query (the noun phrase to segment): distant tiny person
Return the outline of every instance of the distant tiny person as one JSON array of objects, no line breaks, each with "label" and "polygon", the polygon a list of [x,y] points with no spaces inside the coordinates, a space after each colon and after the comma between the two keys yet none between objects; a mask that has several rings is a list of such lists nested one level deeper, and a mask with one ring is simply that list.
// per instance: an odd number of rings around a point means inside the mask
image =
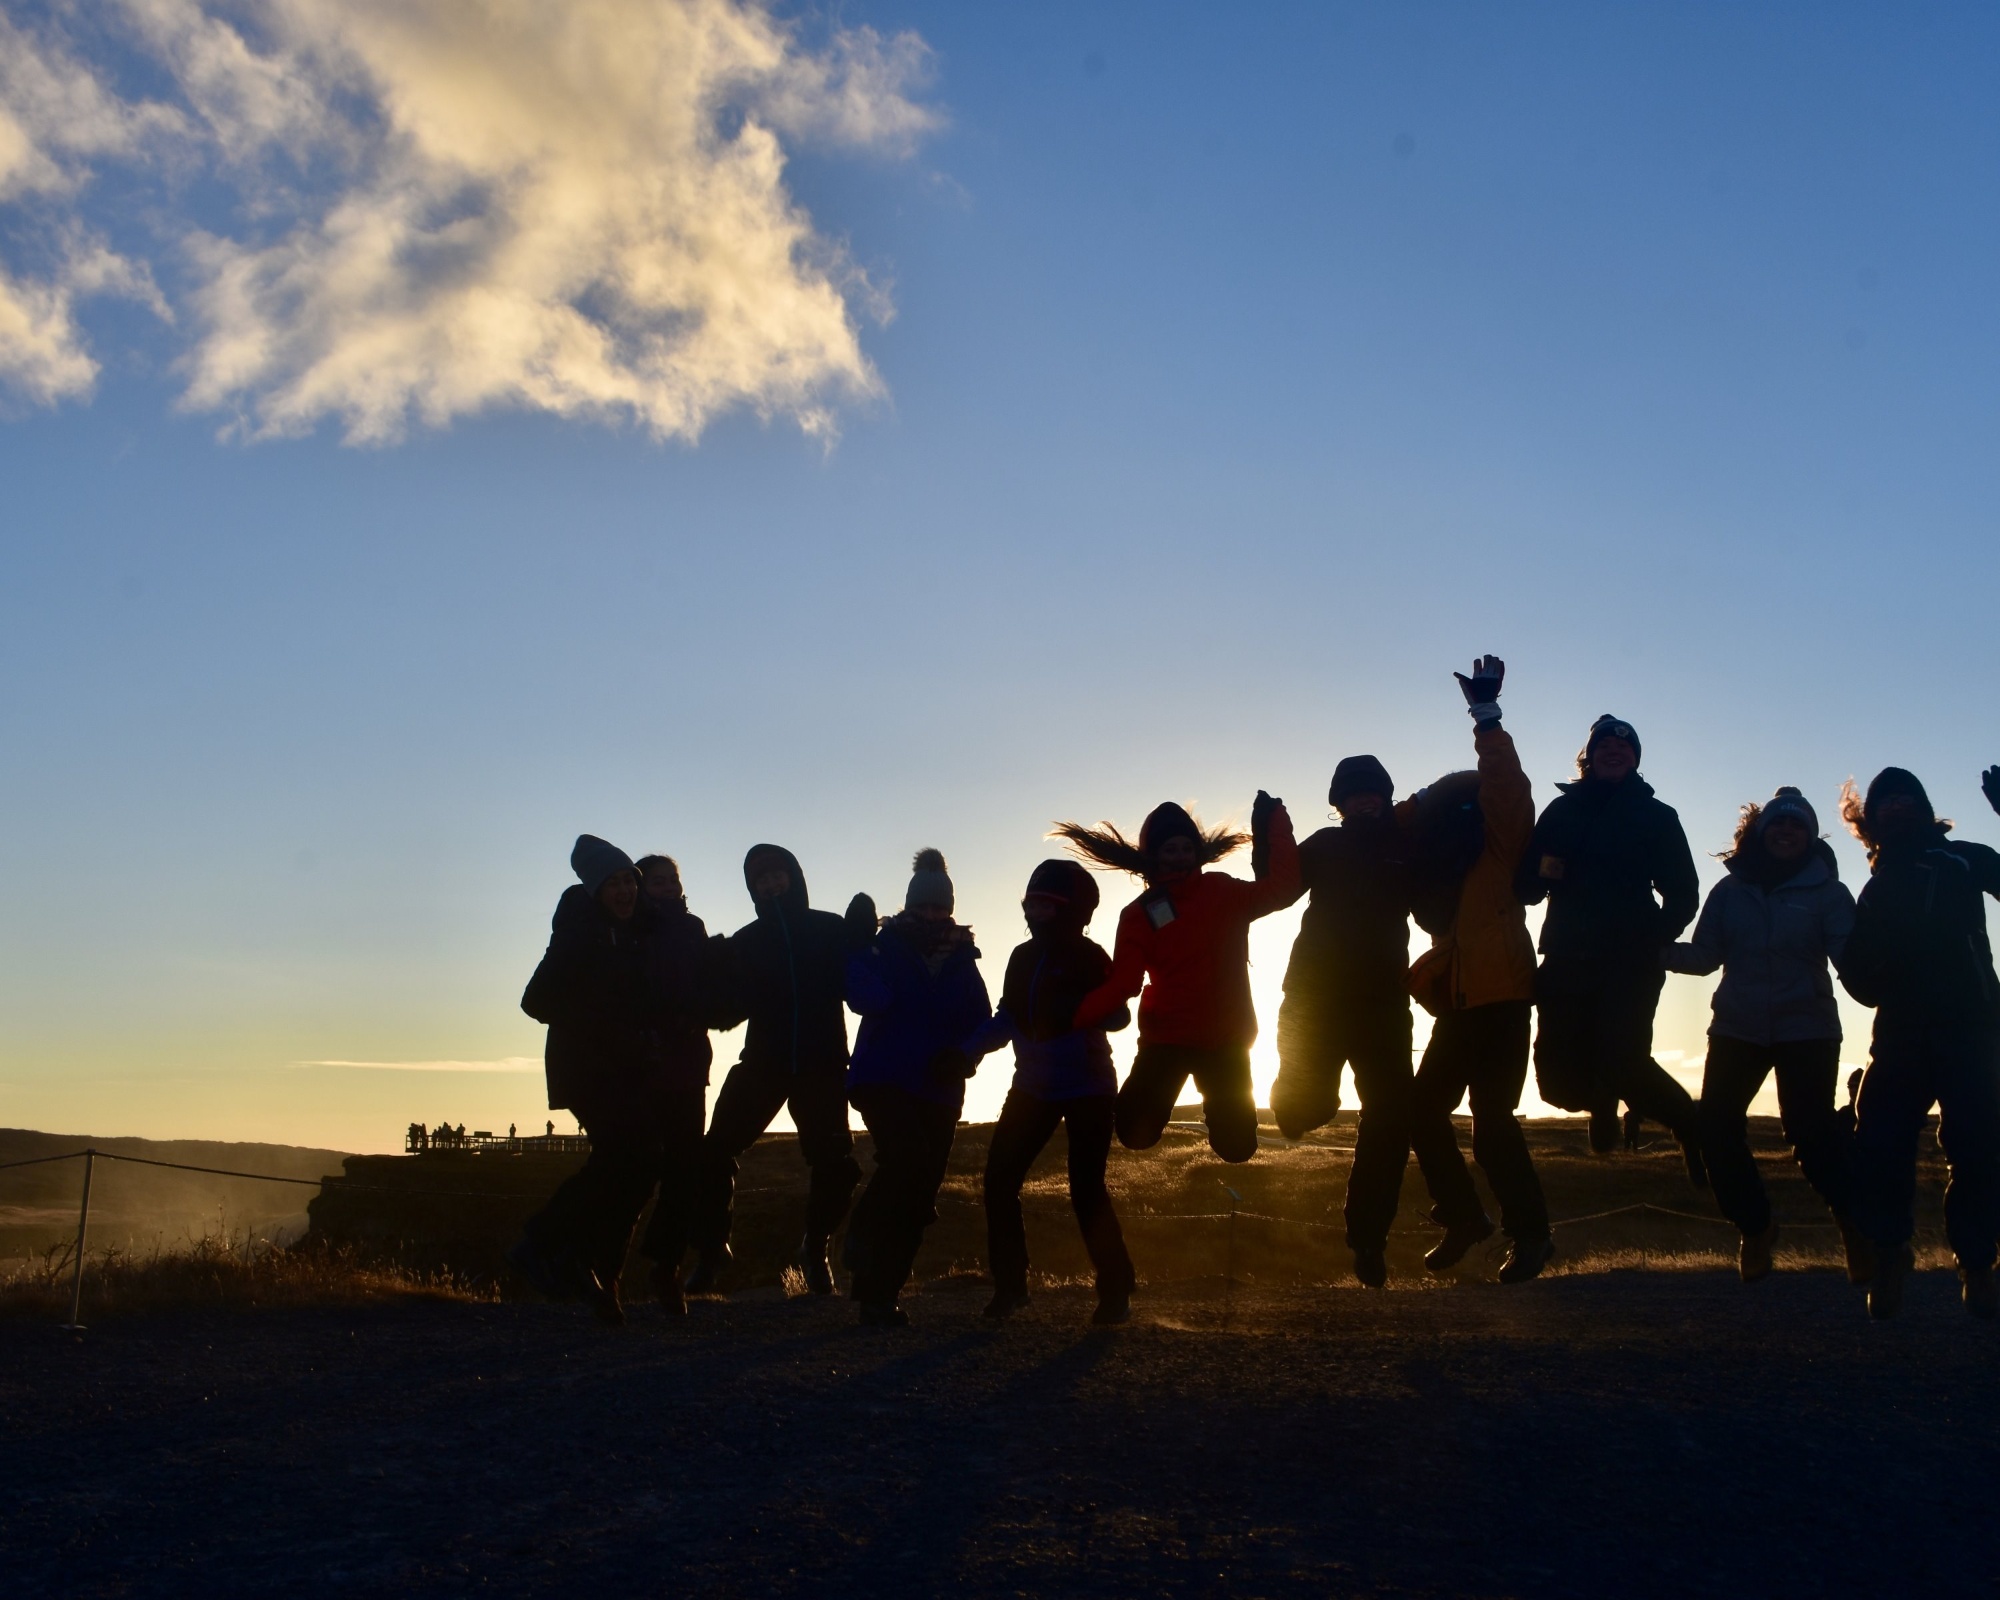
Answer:
[{"label": "distant tiny person", "polygon": [[1116,1012],[1095,1028],[1076,1027],[1077,1005],[1107,978],[1112,959],[1086,932],[1100,898],[1094,877],[1077,862],[1053,858],[1040,864],[1030,876],[1021,905],[1031,936],[1011,952],[995,1017],[968,1048],[982,1054],[1012,1044],[1016,1070],[990,1141],[983,1186],[994,1297],[983,1314],[1002,1320],[1027,1305],[1029,1258],[1020,1194],[1026,1175],[1059,1126],[1066,1126],[1069,1198],[1095,1271],[1098,1303],[1092,1322],[1107,1326],[1129,1320],[1135,1273],[1106,1183],[1107,1160],[1113,1135],[1117,1080],[1106,1031],[1127,1025],[1130,1012]]},{"label": "distant tiny person", "polygon": [[1743,806],[1722,880],[1711,890],[1690,939],[1662,952],[1668,970],[1699,975],[1723,971],[1715,993],[1701,1098],[1701,1142],[1718,1206],[1740,1231],[1739,1275],[1748,1284],[1769,1275],[1778,1227],[1748,1142],[1746,1111],[1767,1078],[1775,1071],[1782,1126],[1806,1179],[1827,1203],[1842,1233],[1850,1279],[1862,1284],[1872,1277],[1874,1248],[1854,1220],[1855,1190],[1851,1142],[1835,1110],[1842,1034],[1829,963],[1840,964],[1856,911],[1811,805],[1796,787],[1783,787],[1768,801]]},{"label": "distant tiny person", "polygon": [[968,1079],[977,1065],[964,1046],[992,1016],[972,930],[954,921],[954,891],[942,853],[926,849],[916,855],[902,913],[876,925],[873,901],[858,894],[847,911],[854,949],[846,963],[846,1003],[862,1018],[847,1078],[847,1098],[860,1113],[872,1137],[874,1170],[848,1225],[843,1251],[863,1326],[903,1326],[909,1319],[899,1304],[945,1175]]},{"label": "distant tiny person", "polygon": [[[1850,782],[1843,790],[1842,817],[1869,850],[1871,869],[1838,970],[1852,997],[1876,1008],[1870,1059],[1857,1096],[1855,1137],[1856,1217],[1877,1251],[1867,1306],[1876,1319],[1896,1315],[1914,1259],[1911,1246],[1918,1136],[1933,1105],[1939,1110],[1937,1137],[1950,1168],[1945,1200],[1946,1233],[1958,1264],[1964,1306],[1982,1320],[2000,1313],[1993,1266],[2000,1227],[2000,990],[1987,933],[1984,896],[2000,897],[2000,852],[1947,837],[1953,824],[1936,816],[1924,786],[1906,769],[1887,767],[1872,780],[1863,798]],[[2000,766],[1983,774],[1982,786],[1992,807],[2000,812]]]},{"label": "distant tiny person", "polygon": [[[1101,1026],[1139,994],[1137,1055],[1117,1098],[1115,1117],[1117,1137],[1130,1149],[1148,1149],[1158,1143],[1190,1076],[1200,1093],[1210,1147],[1226,1162],[1248,1162],[1257,1150],[1257,1119],[1248,1053],[1258,1031],[1247,972],[1249,923],[1296,900],[1300,880],[1298,847],[1283,803],[1260,791],[1252,808],[1253,834],[1204,827],[1183,807],[1170,801],[1153,808],[1133,842],[1112,825],[1059,824],[1054,832],[1087,860],[1132,873],[1147,885],[1120,915],[1109,976],[1077,1007],[1077,1027]],[[1268,867],[1254,882],[1203,869],[1254,840],[1253,861]]]}]

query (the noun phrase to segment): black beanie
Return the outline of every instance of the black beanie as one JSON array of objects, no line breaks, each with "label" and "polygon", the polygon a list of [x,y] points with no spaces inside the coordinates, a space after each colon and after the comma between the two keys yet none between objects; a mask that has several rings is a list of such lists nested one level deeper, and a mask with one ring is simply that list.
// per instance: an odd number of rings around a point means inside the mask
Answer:
[{"label": "black beanie", "polygon": [[1093,875],[1076,862],[1055,858],[1041,862],[1030,876],[1024,895],[1040,895],[1064,901],[1078,926],[1087,925],[1099,904],[1100,891]]},{"label": "black beanie", "polygon": [[1329,789],[1329,803],[1338,808],[1352,795],[1361,792],[1377,793],[1387,802],[1394,798],[1394,786],[1391,777],[1379,759],[1372,755],[1357,755],[1342,759],[1336,767]]},{"label": "black beanie", "polygon": [[1935,814],[1925,789],[1915,775],[1906,769],[1890,766],[1881,770],[1868,786],[1864,802],[1864,819],[1872,819],[1881,800],[1892,794],[1905,794],[1915,797],[1928,819]]},{"label": "black beanie", "polygon": [[1602,738],[1613,737],[1622,739],[1631,746],[1636,764],[1641,759],[1642,747],[1638,734],[1631,724],[1607,713],[1600,716],[1591,726],[1584,749],[1586,763],[1596,743]]},{"label": "black beanie", "polygon": [[594,897],[607,879],[622,871],[635,871],[633,862],[623,851],[603,839],[584,833],[575,842],[570,859],[572,869],[588,892]]},{"label": "black beanie", "polygon": [[1147,816],[1140,830],[1139,849],[1144,856],[1153,857],[1168,838],[1183,837],[1192,840],[1198,845],[1203,842],[1201,831],[1187,811],[1175,802],[1165,802],[1158,806]]}]

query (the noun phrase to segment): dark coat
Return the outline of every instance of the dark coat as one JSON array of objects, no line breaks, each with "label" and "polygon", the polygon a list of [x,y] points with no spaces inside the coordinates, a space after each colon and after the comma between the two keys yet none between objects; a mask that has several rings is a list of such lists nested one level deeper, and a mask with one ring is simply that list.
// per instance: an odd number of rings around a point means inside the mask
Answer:
[{"label": "dark coat", "polygon": [[1542,812],[1515,875],[1515,890],[1523,905],[1549,900],[1540,940],[1545,977],[1549,969],[1638,968],[1659,972],[1661,947],[1677,939],[1693,919],[1699,904],[1699,884],[1691,852],[1676,812],[1655,797],[1652,788],[1635,774],[1614,785],[1587,779],[1557,786],[1561,792]]},{"label": "dark coat", "polygon": [[1129,1011],[1090,1028],[1075,1028],[1074,1019],[1079,1002],[1106,979],[1112,959],[1100,945],[1075,929],[1058,929],[1018,944],[1008,960],[1000,1003],[991,1022],[966,1048],[979,1055],[1013,1044],[1016,1064],[1013,1089],[1042,1099],[1057,1100],[1116,1093],[1117,1082],[1105,1026],[1124,1027],[1129,1021]]},{"label": "dark coat", "polygon": [[662,1070],[653,994],[648,979],[646,944],[653,918],[643,905],[628,924],[617,924],[580,883],[565,890],[553,915],[550,943],[521,1000],[523,1011],[549,1026],[544,1055],[550,1108],[598,1111],[609,1104],[637,1103]]},{"label": "dark coat", "polygon": [[757,919],[714,945],[714,983],[709,1024],[721,1030],[748,1022],[741,1058],[746,1065],[772,1067],[791,1073],[844,1067],[849,1057],[843,999],[848,932],[841,916],[810,908],[804,877],[790,851],[760,844],[745,857],[746,885],[751,858],[772,851],[786,860],[792,884],[784,897],[757,904]]},{"label": "dark coat", "polygon": [[1408,1011],[1409,926],[1412,884],[1408,837],[1392,820],[1347,823],[1318,830],[1299,846],[1302,887],[1310,896],[1285,976],[1284,993],[1340,1010],[1390,1008]]},{"label": "dark coat", "polygon": [[2000,1011],[2000,994],[1986,928],[1983,895],[2000,896],[2000,854],[1985,846],[1950,839],[1936,827],[1922,830],[1915,838],[1888,842],[1877,852],[1870,879],[1858,898],[1854,927],[1838,965],[1843,983],[1858,1002],[1879,1008],[1878,1025],[1894,1013],[1947,1023],[1985,1024]]},{"label": "dark coat", "polygon": [[663,1087],[672,1090],[706,1087],[713,1053],[708,1034],[708,1020],[715,981],[705,926],[700,918],[681,908],[660,912],[656,908],[644,941],[648,986],[660,1048]]},{"label": "dark coat", "polygon": [[[935,1103],[962,1106],[967,1058],[961,1051],[991,1017],[990,997],[977,965],[979,953],[968,938],[952,944],[936,971],[906,938],[897,919],[884,923],[870,946],[853,952],[846,961],[846,1001],[862,1019],[847,1079],[849,1091],[886,1084]],[[939,1060],[942,1053],[957,1055],[957,1062]]]}]

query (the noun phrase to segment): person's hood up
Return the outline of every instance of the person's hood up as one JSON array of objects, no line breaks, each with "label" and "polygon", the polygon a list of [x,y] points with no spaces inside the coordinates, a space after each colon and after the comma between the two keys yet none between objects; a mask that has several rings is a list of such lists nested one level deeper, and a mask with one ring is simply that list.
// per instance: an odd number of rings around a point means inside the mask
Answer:
[{"label": "person's hood up", "polygon": [[752,868],[761,856],[775,856],[785,866],[791,885],[777,903],[788,917],[799,917],[809,908],[809,899],[807,885],[796,857],[786,848],[770,844],[757,844],[748,851],[744,860],[744,874],[746,887],[760,916],[767,914],[767,906],[757,900],[752,883]]}]

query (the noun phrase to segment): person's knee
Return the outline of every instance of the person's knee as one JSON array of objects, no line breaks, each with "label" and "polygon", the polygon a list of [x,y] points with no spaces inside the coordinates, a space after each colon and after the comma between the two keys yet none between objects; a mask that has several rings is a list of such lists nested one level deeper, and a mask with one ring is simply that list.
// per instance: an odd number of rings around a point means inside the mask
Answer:
[{"label": "person's knee", "polygon": [[1146,1110],[1121,1105],[1114,1120],[1114,1128],[1119,1142],[1123,1147],[1134,1150],[1147,1150],[1158,1144],[1163,1134],[1168,1117]]}]

